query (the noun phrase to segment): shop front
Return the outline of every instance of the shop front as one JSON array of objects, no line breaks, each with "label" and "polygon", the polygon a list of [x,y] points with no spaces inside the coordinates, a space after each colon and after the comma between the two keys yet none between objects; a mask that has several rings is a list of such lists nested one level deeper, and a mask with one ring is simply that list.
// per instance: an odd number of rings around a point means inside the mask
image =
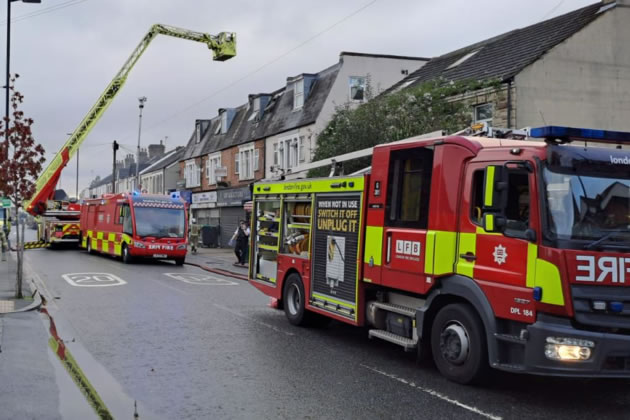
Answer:
[{"label": "shop front", "polygon": [[220,243],[222,247],[229,247],[228,242],[236,230],[240,220],[249,220],[249,215],[244,208],[244,203],[251,201],[251,192],[249,187],[226,189],[217,191],[217,206],[220,210]]}]

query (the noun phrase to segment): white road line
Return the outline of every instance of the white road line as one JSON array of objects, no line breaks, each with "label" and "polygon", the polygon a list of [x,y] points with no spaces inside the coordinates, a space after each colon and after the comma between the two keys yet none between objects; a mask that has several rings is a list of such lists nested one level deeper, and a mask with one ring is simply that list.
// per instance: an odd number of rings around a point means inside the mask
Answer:
[{"label": "white road line", "polygon": [[279,332],[288,336],[294,336],[293,333],[276,327],[270,324],[262,322],[256,319],[242,314],[224,306],[215,303],[212,305],[219,309],[221,309],[241,318],[271,329],[277,332]]},{"label": "white road line", "polygon": [[410,382],[393,374],[390,374],[369,366],[361,364],[360,366],[374,372],[419,390],[444,401],[479,415],[494,420],[502,420],[502,417],[489,413],[483,411],[477,408],[460,402],[441,393],[431,389],[423,387],[412,382]]},{"label": "white road line", "polygon": [[168,288],[179,293],[183,295],[186,295],[189,296],[193,294],[183,290],[182,290],[163,282],[159,281],[156,282],[156,283]]}]

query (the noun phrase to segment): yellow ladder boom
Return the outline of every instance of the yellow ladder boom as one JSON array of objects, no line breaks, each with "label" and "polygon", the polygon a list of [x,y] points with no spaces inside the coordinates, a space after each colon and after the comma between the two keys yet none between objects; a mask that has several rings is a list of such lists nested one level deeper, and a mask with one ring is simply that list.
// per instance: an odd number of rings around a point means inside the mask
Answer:
[{"label": "yellow ladder boom", "polygon": [[46,211],[46,201],[52,199],[61,172],[111,103],[124,84],[131,70],[155,37],[160,34],[197,42],[205,43],[212,52],[214,61],[224,61],[236,56],[236,33],[221,32],[217,36],[161,24],[154,24],[126,61],[122,67],[63,146],[37,180],[34,194],[24,207],[30,213],[34,215],[41,214]]}]

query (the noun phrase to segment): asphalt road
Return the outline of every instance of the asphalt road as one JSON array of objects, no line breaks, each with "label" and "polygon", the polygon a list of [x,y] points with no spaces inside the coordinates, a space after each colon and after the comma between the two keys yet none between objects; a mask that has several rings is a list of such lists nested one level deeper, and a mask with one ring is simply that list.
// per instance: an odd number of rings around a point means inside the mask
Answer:
[{"label": "asphalt road", "polygon": [[[335,323],[325,328],[312,329],[293,327],[286,320],[283,312],[268,308],[269,299],[245,282],[213,275],[190,266],[178,267],[169,263],[143,263],[128,265],[107,257],[89,255],[82,250],[43,250],[27,251],[27,262],[52,299],[49,306],[65,340],[70,343],[88,377],[114,412],[131,417],[133,401],[138,401],[140,418],[198,419],[203,418],[370,418],[493,418],[555,419],[628,418],[630,406],[630,381],[594,380],[566,380],[496,373],[490,386],[478,388],[457,385],[444,380],[431,364],[417,365],[412,354],[406,354],[397,346],[368,338],[365,330]],[[112,274],[126,283],[113,286]],[[74,273],[102,273],[95,276]]]}]

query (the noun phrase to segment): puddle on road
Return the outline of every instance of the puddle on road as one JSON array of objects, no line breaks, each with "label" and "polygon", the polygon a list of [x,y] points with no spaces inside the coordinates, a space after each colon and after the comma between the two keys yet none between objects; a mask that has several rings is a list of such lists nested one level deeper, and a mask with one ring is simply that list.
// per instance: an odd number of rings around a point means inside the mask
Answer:
[{"label": "puddle on road", "polygon": [[[53,367],[55,374],[55,378],[59,392],[59,410],[60,414],[63,419],[97,419],[99,418],[94,411],[76,385],[66,370],[61,363],[56,354],[49,347],[47,352],[50,363]],[[48,319],[44,322],[48,323]]]},{"label": "puddle on road", "polygon": [[[104,366],[100,364],[78,340],[73,340],[77,335],[69,324],[58,311],[48,308],[55,323],[59,337],[64,340],[64,343],[85,375],[97,392],[112,416],[117,419],[134,418],[136,401],[127,395],[121,386],[107,370]],[[74,388],[73,392],[78,392],[90,409],[91,414],[96,414],[72,380],[59,359],[55,355],[55,370],[60,369],[65,372],[66,378]],[[137,403],[137,411],[140,418],[156,419],[160,418],[139,403]],[[85,418],[84,416],[64,415],[64,418]],[[49,320],[45,319],[45,325]],[[71,410],[67,406],[65,410]]]}]

